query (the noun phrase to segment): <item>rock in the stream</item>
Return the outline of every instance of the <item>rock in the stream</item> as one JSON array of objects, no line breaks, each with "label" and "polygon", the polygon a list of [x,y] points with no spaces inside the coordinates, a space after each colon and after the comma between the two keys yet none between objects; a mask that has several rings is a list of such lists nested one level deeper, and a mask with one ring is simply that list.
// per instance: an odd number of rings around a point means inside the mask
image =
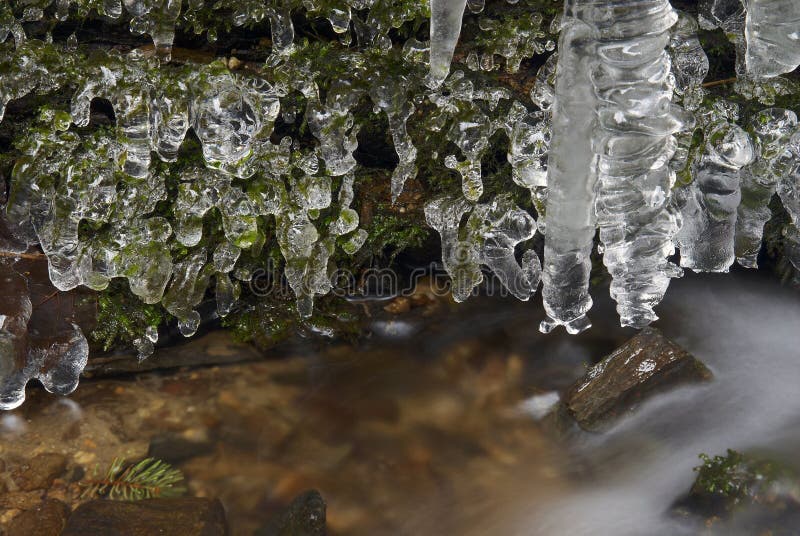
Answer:
[{"label": "rock in the stream", "polygon": [[45,499],[36,508],[22,512],[11,521],[6,530],[6,536],[59,536],[70,514],[70,508],[62,502],[54,499]]},{"label": "rock in the stream", "polygon": [[319,492],[311,490],[302,493],[294,499],[284,512],[280,513],[263,527],[256,532],[254,536],[326,536],[326,504]]},{"label": "rock in the stream", "polygon": [[700,455],[704,463],[695,469],[697,477],[689,491],[672,505],[671,513],[674,517],[695,522],[699,527],[714,529],[712,534],[752,534],[776,536],[797,536],[800,532],[800,475],[796,468],[778,460],[756,454],[728,450],[725,456],[714,456]]},{"label": "rock in the stream", "polygon": [[561,410],[575,419],[581,428],[591,431],[599,431],[610,425],[615,419],[631,411],[641,402],[656,393],[685,384],[706,381],[712,379],[712,374],[706,366],[681,347],[667,338],[656,328],[646,328],[589,370],[586,375],[572,386],[565,395]]},{"label": "rock in the stream", "polygon": [[16,469],[12,474],[12,478],[19,489],[23,491],[29,491],[49,488],[57,477],[64,473],[68,461],[64,455],[55,453],[44,453],[34,456],[32,459]]},{"label": "rock in the stream", "polygon": [[158,435],[152,438],[148,450],[148,457],[159,459],[171,464],[177,464],[192,458],[210,453],[214,448],[214,444],[209,441],[195,441],[185,438],[178,434],[172,432]]},{"label": "rock in the stream", "polygon": [[105,500],[94,500],[83,504],[74,511],[61,536],[224,536],[228,534],[227,524],[223,507],[219,500],[200,498],[179,498],[175,499],[155,499],[129,502]]}]

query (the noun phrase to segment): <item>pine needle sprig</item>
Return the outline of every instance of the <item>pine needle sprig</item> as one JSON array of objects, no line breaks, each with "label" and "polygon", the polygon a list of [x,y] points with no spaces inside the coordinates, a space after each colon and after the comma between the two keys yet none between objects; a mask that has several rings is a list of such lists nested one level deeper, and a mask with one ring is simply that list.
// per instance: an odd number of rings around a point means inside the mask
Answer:
[{"label": "pine needle sprig", "polygon": [[147,458],[133,464],[127,464],[123,458],[115,458],[111,465],[101,479],[96,466],[92,478],[80,482],[84,490],[81,494],[81,498],[104,497],[111,500],[131,501],[154,498],[164,498],[182,496],[186,491],[183,482],[184,478],[182,472],[163,461],[152,458]]}]

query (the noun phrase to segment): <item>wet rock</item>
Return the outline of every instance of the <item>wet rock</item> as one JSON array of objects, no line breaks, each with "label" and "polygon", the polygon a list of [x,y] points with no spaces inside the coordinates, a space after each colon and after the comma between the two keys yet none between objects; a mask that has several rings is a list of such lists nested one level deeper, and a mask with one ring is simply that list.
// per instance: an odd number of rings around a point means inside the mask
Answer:
[{"label": "wet rock", "polygon": [[37,504],[41,501],[42,491],[30,491],[28,492],[20,491],[8,492],[0,494],[0,510],[12,510],[16,509],[21,510],[27,510],[35,508]]},{"label": "wet rock", "polygon": [[199,498],[181,498],[177,499],[155,499],[130,502],[103,500],[94,500],[83,504],[77,508],[69,519],[61,536],[150,536],[154,535],[165,536],[222,536],[228,534],[227,524],[223,507],[219,500]]},{"label": "wet rock", "polygon": [[9,523],[6,532],[6,536],[59,536],[70,514],[70,508],[62,502],[54,499],[45,499],[36,508],[22,512]]},{"label": "wet rock", "polygon": [[176,464],[195,457],[211,453],[215,445],[209,441],[197,441],[188,439],[176,433],[166,433],[152,437],[149,447],[147,456],[154,458],[159,459],[171,464]]},{"label": "wet rock", "polygon": [[715,534],[736,528],[736,534],[768,534],[772,536],[795,536],[800,534],[800,473],[795,469],[777,460],[767,457],[728,450],[726,456],[714,456],[700,455],[703,464],[695,468],[697,477],[688,493],[678,499],[671,508],[671,514],[676,517],[695,521],[698,527],[713,528]]},{"label": "wet rock", "polygon": [[310,490],[301,494],[294,499],[284,512],[277,515],[263,527],[256,531],[255,536],[324,536],[326,532],[326,504],[319,492],[315,490]]},{"label": "wet rock", "polygon": [[64,455],[55,453],[44,453],[36,456],[16,469],[12,474],[12,478],[19,489],[23,491],[30,491],[49,488],[57,477],[63,474],[66,469],[67,459]]},{"label": "wet rock", "polygon": [[120,352],[91,358],[84,371],[84,377],[91,378],[111,376],[127,373],[201,366],[229,364],[262,359],[263,354],[250,344],[236,342],[227,331],[213,331],[205,335],[197,337],[184,344],[157,349],[152,359],[140,361],[135,351]]},{"label": "wet rock", "polygon": [[561,410],[571,416],[584,430],[597,431],[605,428],[618,418],[634,409],[638,404],[657,393],[685,384],[708,381],[712,378],[712,374],[704,364],[654,328],[646,328],[589,370],[586,375],[567,391]]}]

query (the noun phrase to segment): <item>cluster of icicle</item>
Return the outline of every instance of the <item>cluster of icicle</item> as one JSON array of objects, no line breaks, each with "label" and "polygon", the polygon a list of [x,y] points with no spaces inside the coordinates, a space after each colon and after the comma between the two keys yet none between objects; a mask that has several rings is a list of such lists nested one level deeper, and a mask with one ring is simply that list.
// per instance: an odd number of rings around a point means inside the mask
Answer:
[{"label": "cluster of icicle", "polygon": [[[777,191],[793,223],[787,231],[788,258],[800,268],[797,244],[800,194],[800,133],[795,112],[776,108],[766,109],[752,118],[746,131],[737,125],[737,106],[723,101],[700,113],[708,61],[696,37],[697,23],[683,14],[680,18],[667,0],[566,0],[558,52],[542,69],[531,97],[542,110],[538,123],[517,122],[509,156],[517,183],[528,187],[547,213],[542,293],[548,318],[541,323],[543,332],[562,324],[572,334],[590,326],[586,315],[592,304],[588,286],[594,237],[598,229],[603,260],[612,277],[611,290],[622,324],[641,328],[656,319],[654,308],[664,296],[671,278],[681,276],[682,270],[668,260],[679,246],[682,266],[699,271],[727,271],[736,259],[743,266],[754,267],[770,211],[768,204]],[[792,1],[748,0],[746,14],[737,0],[718,0],[709,4],[708,12],[741,21],[745,77],[757,81],[791,71],[800,64],[800,3]],[[436,85],[446,79],[459,32],[464,0],[432,0],[431,78]],[[452,260],[463,203],[448,203],[448,223],[428,215],[429,222],[442,233],[446,265],[455,281],[464,280],[464,268]],[[704,145],[690,154],[691,133],[697,121],[705,134]],[[676,171],[688,167],[692,182],[676,188]],[[685,109],[672,102],[681,99]]]},{"label": "cluster of icicle", "polygon": [[[478,88],[460,71],[449,73],[465,7],[479,12],[480,2],[432,0],[431,48],[410,38],[402,53],[409,63],[430,62],[429,90],[412,101],[406,97],[414,82],[402,75],[378,72],[359,52],[345,50],[341,59],[364,82],[334,81],[322,96],[312,66],[282,61],[294,54],[293,33],[287,9],[259,2],[243,2],[236,24],[269,17],[273,28],[273,55],[267,63],[283,82],[274,85],[255,75],[241,76],[228,70],[224,62],[166,70],[140,52],[107,54],[82,66],[79,54],[56,57],[46,43],[26,39],[20,23],[42,17],[30,11],[19,22],[0,7],[0,42],[13,35],[16,49],[0,74],[0,119],[5,103],[35,91],[44,93],[65,85],[67,72],[81,71],[69,114],[47,110],[41,118],[49,127],[29,132],[13,171],[5,224],[22,247],[38,244],[47,257],[50,280],[59,289],[105,289],[112,278],[126,278],[133,293],[147,303],[161,303],[188,337],[201,322],[197,308],[213,279],[219,315],[229,314],[252,270],[241,254],[258,255],[265,241],[258,218],[274,217],[277,239],[300,315],[311,315],[314,297],[330,292],[329,261],[336,248],[353,255],[368,236],[352,207],[357,129],[352,111],[365,96],[386,116],[399,161],[391,178],[392,199],[398,199],[405,182],[416,175],[417,152],[405,124],[423,97],[436,107],[424,128],[441,130],[450,116],[458,116],[446,134],[459,153],[442,155],[444,164],[461,175],[462,192],[430,200],[425,207],[426,222],[441,235],[443,264],[453,280],[453,297],[460,302],[471,295],[488,267],[510,294],[526,301],[544,281],[545,332],[561,324],[572,334],[588,327],[590,257],[596,232],[623,325],[643,326],[656,318],[653,309],[681,269],[667,260],[679,247],[682,267],[702,271],[726,271],[734,261],[755,267],[771,199],[777,191],[794,224],[786,230],[788,256],[800,270],[800,140],[797,117],[790,110],[766,109],[740,128],[737,106],[719,99],[710,107],[702,106],[708,62],[696,37],[697,22],[674,11],[667,0],[566,0],[559,47],[541,69],[530,95],[539,112],[515,101],[506,114],[495,113],[500,101],[511,97],[504,88]],[[737,11],[716,0],[705,25],[741,20],[741,53],[748,77],[757,80],[794,69],[798,63],[796,27],[800,3],[750,0],[748,10],[714,22],[717,15]],[[151,34],[162,62],[168,56],[181,3],[168,0],[109,0],[103,3],[106,16],[120,16],[123,5],[132,16],[133,29]],[[539,221],[505,195],[484,199],[482,162],[494,133],[506,133],[513,183],[529,190]],[[365,22],[349,11],[373,6],[368,0],[353,1],[328,13],[332,28],[347,42],[351,24],[358,38],[385,52],[392,17],[379,10]],[[281,98],[296,90],[305,97],[305,124],[318,143],[311,152],[284,138],[275,144],[270,140],[277,117],[293,123],[294,109],[281,110]],[[164,175],[155,161],[174,162],[190,128],[201,143],[204,166],[184,166],[174,198],[168,196]],[[91,122],[91,101],[100,96],[114,107],[115,126],[85,135],[74,130]],[[211,210],[219,214],[224,238],[210,252],[203,244],[204,222]],[[0,331],[3,356],[20,351],[5,316]],[[14,378],[16,389],[39,370],[0,370],[1,378]],[[158,334],[150,329],[136,343],[142,356],[151,353]],[[544,265],[529,244],[536,233],[545,234]],[[172,203],[173,221],[155,214],[160,203]],[[515,41],[506,47],[512,71],[521,45]],[[700,147],[692,145],[693,124],[705,134]],[[81,335],[80,352],[70,362],[85,363],[87,347]],[[58,383],[71,386],[83,366],[67,367],[73,376]],[[176,255],[169,245],[173,239],[186,250]],[[69,8],[69,0],[57,1],[58,14]],[[532,30],[525,44],[541,37]],[[482,57],[478,67],[492,68]]]},{"label": "cluster of icicle", "polygon": [[[132,292],[146,303],[161,303],[178,321],[182,334],[191,336],[201,319],[195,308],[202,298],[211,275],[215,275],[218,310],[222,317],[230,311],[240,289],[229,277],[242,250],[252,248],[260,238],[257,217],[271,215],[276,218],[279,244],[287,262],[286,277],[299,299],[298,308],[303,315],[310,315],[313,297],[330,291],[326,268],[338,236],[346,253],[355,253],[366,239],[366,232],[358,228],[358,214],[349,206],[353,198],[354,134],[347,132],[346,119],[354,97],[346,88],[332,88],[322,104],[315,83],[306,88],[311,103],[306,112],[309,128],[321,141],[318,152],[305,154],[293,151],[290,137],[273,144],[268,140],[280,109],[278,91],[265,81],[255,78],[239,79],[220,62],[189,70],[169,81],[153,79],[162,71],[144,68],[145,58],[135,54],[124,57],[110,57],[73,96],[71,118],[60,118],[63,128],[47,137],[35,132],[13,172],[7,217],[17,237],[29,244],[39,244],[48,258],[51,282],[62,291],[82,285],[102,291],[114,277],[127,277]],[[174,202],[175,228],[165,218],[148,215],[158,202],[167,200],[163,174],[156,172],[150,162],[153,152],[164,162],[173,162],[190,126],[202,144],[205,167],[184,169]],[[166,240],[172,235],[187,248],[201,244],[204,215],[215,206],[219,211],[226,239],[212,252],[196,249],[186,258],[173,265]],[[97,97],[107,98],[115,108],[116,136],[98,133],[100,139],[86,140],[68,130],[70,121],[81,127],[90,123],[90,102]],[[322,232],[311,222],[320,210],[338,205],[338,217]],[[80,222],[106,223],[100,236],[78,239]],[[249,190],[233,184],[234,179],[251,179]],[[340,177],[337,201],[332,198],[333,178]],[[55,191],[52,176],[63,175]],[[326,163],[325,174],[321,173],[318,156]],[[63,162],[82,162],[65,168]],[[91,189],[82,182],[91,177]],[[247,280],[247,272],[237,278]]]}]

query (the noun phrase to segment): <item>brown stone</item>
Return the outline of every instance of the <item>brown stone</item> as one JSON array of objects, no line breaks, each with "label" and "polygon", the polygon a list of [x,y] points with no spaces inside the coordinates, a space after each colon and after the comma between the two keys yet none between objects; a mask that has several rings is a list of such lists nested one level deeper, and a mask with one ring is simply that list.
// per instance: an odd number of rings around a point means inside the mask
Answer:
[{"label": "brown stone", "polygon": [[69,520],[61,536],[150,536],[154,535],[165,536],[222,536],[228,534],[225,512],[219,500],[200,498],[179,498],[177,499],[154,499],[130,502],[103,500],[94,500],[83,504],[76,509]]},{"label": "brown stone", "polygon": [[64,455],[55,453],[44,453],[36,456],[13,471],[12,478],[20,490],[25,491],[29,491],[49,488],[57,477],[64,473],[68,461]]},{"label": "brown stone", "polygon": [[0,494],[0,509],[13,509],[26,510],[34,508],[40,502],[43,493],[40,491],[32,491],[28,492],[20,491],[8,492]]},{"label": "brown stone", "polygon": [[711,380],[712,374],[706,366],[655,328],[646,328],[589,370],[586,375],[572,386],[565,395],[563,408],[584,430],[601,431],[619,417],[631,411],[646,399],[657,393],[682,385]]},{"label": "brown stone", "polygon": [[70,508],[62,502],[54,499],[46,499],[33,509],[22,512],[11,521],[7,528],[6,536],[59,536],[70,514]]}]

